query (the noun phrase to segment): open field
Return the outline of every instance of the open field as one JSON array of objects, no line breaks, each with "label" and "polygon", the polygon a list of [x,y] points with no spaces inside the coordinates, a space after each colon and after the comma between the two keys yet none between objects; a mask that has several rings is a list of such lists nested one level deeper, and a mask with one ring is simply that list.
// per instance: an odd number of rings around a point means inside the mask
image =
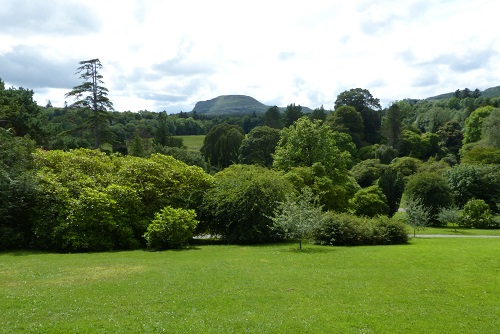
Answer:
[{"label": "open field", "polygon": [[188,150],[197,151],[199,151],[202,146],[203,146],[203,142],[205,137],[205,135],[192,135],[188,136],[177,136],[183,139],[183,145],[187,147]]},{"label": "open field", "polygon": [[409,245],[358,247],[325,247],[309,245],[299,252],[297,243],[259,246],[234,246],[212,245],[197,246],[184,251],[149,252],[139,251],[84,254],[53,254],[30,252],[0,253],[0,327],[3,333],[297,333],[493,333],[500,329],[500,241],[496,239],[415,239]]}]

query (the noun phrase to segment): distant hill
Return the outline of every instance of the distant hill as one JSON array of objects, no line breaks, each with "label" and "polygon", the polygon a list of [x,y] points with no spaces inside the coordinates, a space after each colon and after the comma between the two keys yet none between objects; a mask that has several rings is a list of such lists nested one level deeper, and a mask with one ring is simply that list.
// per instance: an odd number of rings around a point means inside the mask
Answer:
[{"label": "distant hill", "polygon": [[217,114],[238,113],[242,113],[265,112],[269,107],[249,96],[241,95],[223,95],[210,100],[197,102],[193,110],[200,114]]},{"label": "distant hill", "polygon": [[[213,99],[204,101],[200,101],[195,104],[193,111],[195,111],[199,114],[209,114],[216,115],[234,113],[250,114],[255,113],[262,113],[268,110],[269,106],[268,106],[249,96],[241,95],[223,95]],[[312,111],[310,108],[302,106],[302,110],[304,113],[308,113]],[[284,111],[287,107],[280,107],[280,111]]]},{"label": "distant hill", "polygon": [[[493,87],[483,90],[485,91],[481,91],[481,97],[490,98],[496,97],[500,97],[500,86],[495,86],[497,87]],[[426,100],[436,100],[447,99],[453,97],[454,93],[455,92],[449,92],[451,93],[447,93],[438,95],[431,97],[426,98]]]}]

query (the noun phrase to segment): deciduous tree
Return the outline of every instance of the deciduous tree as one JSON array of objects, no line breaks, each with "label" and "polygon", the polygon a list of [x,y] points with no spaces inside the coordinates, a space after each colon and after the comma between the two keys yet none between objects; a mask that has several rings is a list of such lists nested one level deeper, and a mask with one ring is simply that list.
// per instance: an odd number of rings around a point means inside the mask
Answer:
[{"label": "deciduous tree", "polygon": [[203,145],[200,150],[209,164],[218,168],[221,169],[225,168],[238,161],[239,148],[245,136],[243,129],[237,126],[224,123],[223,124],[219,124],[213,127],[205,137]]},{"label": "deciduous tree", "polygon": [[380,101],[378,98],[374,98],[367,89],[356,88],[343,92],[338,95],[335,104],[335,109],[337,109],[341,106],[352,106],[360,113],[363,119],[364,129],[364,140],[371,144],[379,143],[381,120],[381,110]]}]

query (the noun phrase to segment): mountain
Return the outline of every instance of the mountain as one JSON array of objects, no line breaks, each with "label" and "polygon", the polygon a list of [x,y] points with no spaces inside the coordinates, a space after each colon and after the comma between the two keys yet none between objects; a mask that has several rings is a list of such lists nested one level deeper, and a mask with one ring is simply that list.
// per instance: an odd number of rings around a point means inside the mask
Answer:
[{"label": "mountain", "polygon": [[[267,111],[270,106],[268,106],[249,96],[241,95],[223,95],[213,99],[204,101],[200,101],[195,104],[193,111],[195,111],[199,114],[210,114],[214,115],[240,113],[244,114],[261,113]],[[310,108],[302,106],[302,112],[306,113],[313,112]],[[287,107],[280,107],[280,111],[284,111]]]},{"label": "mountain", "polygon": [[[493,87],[483,90],[485,91],[481,91],[481,97],[487,98],[500,97],[500,86],[495,86],[497,87]],[[426,98],[426,100],[436,100],[447,99],[453,97],[454,93],[455,92],[449,92],[451,93],[447,93],[438,95],[431,97]]]},{"label": "mountain", "polygon": [[193,110],[200,114],[216,114],[239,113],[265,112],[269,107],[249,96],[241,95],[223,95],[210,100],[197,102]]}]

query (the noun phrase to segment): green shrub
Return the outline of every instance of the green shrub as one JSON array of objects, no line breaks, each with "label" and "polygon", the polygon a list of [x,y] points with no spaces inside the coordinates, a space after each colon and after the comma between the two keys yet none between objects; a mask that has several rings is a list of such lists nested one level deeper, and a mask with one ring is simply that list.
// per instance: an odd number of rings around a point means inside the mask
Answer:
[{"label": "green shrub", "polygon": [[380,216],[371,220],[374,221],[374,238],[375,244],[406,244],[408,241],[408,235],[407,228],[405,224],[395,219],[391,219],[384,216]]},{"label": "green shrub", "polygon": [[215,185],[205,193],[202,208],[200,213],[202,222],[199,228],[200,234],[205,232],[215,235],[221,236],[226,242],[238,244],[250,244],[274,241],[278,239],[276,234],[270,227],[272,223],[271,217],[278,203],[286,200],[286,195],[294,191],[292,184],[279,172],[255,165],[232,165],[215,175]]},{"label": "green shrub", "polygon": [[351,209],[353,213],[359,216],[363,216],[372,217],[382,215],[389,215],[389,207],[387,203],[387,199],[381,189],[376,185],[361,189],[360,189],[349,202]]},{"label": "green shrub", "polygon": [[161,212],[155,214],[155,218],[148,227],[144,237],[147,242],[147,246],[149,250],[179,249],[185,247],[193,236],[197,223],[195,210],[178,209],[167,206],[161,210]]},{"label": "green shrub", "polygon": [[463,209],[461,219],[462,225],[466,227],[479,228],[497,228],[500,226],[496,225],[493,219],[492,213],[488,205],[484,200],[478,199],[472,199],[466,203]]},{"label": "green shrub", "polygon": [[326,212],[323,216],[320,226],[313,233],[315,243],[323,245],[340,246],[373,245],[403,244],[408,242],[408,236],[406,226],[402,223],[386,217],[380,217],[369,219],[343,213],[339,214],[332,212]]},{"label": "green shrub", "polygon": [[408,198],[420,199],[422,205],[430,211],[430,224],[433,226],[439,226],[442,224],[437,219],[437,215],[441,207],[449,207],[452,203],[453,200],[451,190],[446,180],[442,175],[435,173],[422,172],[414,175],[409,178],[409,181],[406,186],[405,193]]},{"label": "green shrub", "polygon": [[447,226],[449,224],[461,225],[461,212],[458,207],[452,206],[454,207],[445,208],[441,208],[437,215],[437,219],[443,226]]}]

